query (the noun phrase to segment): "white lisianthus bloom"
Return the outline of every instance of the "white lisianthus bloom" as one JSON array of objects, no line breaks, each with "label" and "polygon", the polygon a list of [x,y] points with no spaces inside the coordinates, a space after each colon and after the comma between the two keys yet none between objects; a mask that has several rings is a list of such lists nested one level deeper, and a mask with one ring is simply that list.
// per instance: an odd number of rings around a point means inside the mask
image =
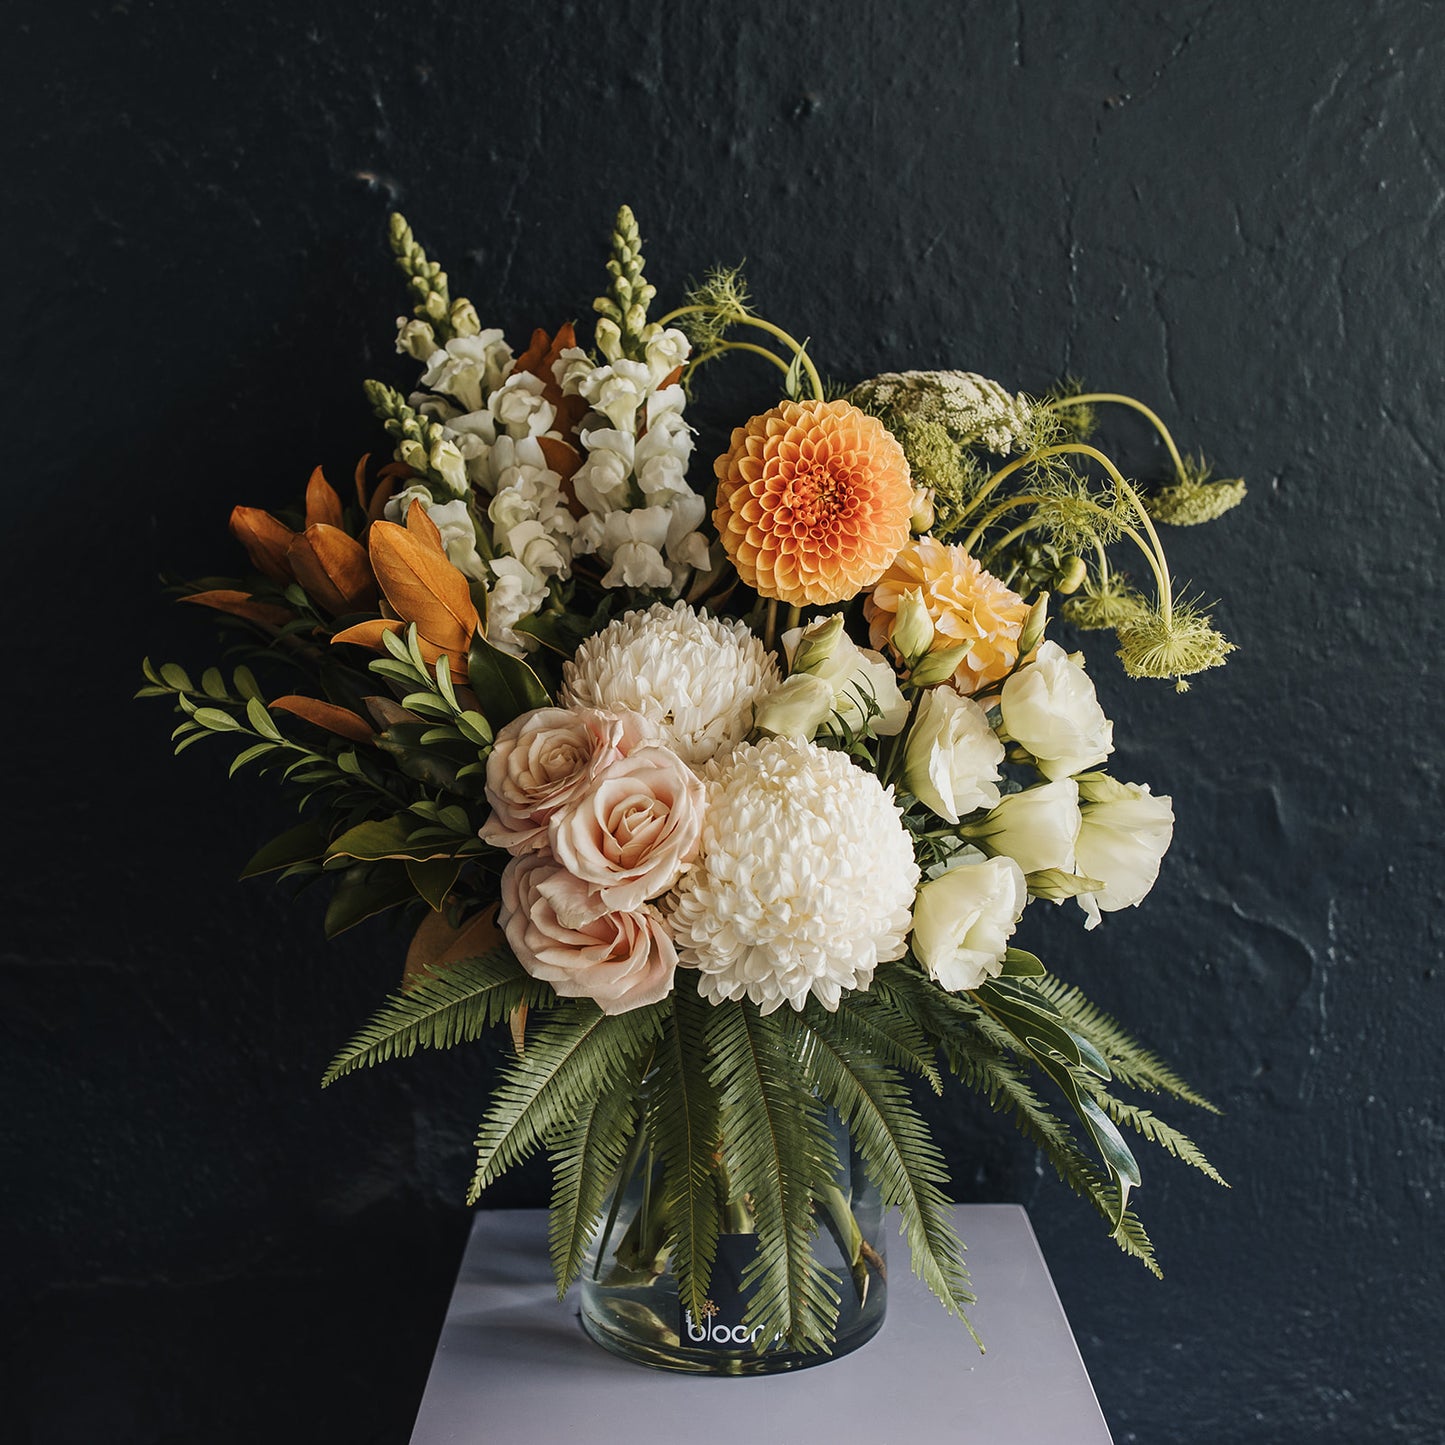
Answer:
[{"label": "white lisianthus bloom", "polygon": [[412,502],[418,500],[429,518],[438,529],[448,560],[467,577],[479,581],[486,580],[486,567],[477,548],[475,528],[466,500],[458,499],[439,504],[432,500],[431,494],[424,486],[414,485],[396,494],[388,501],[384,510],[384,519],[404,525]]},{"label": "white lisianthus bloom", "polygon": [[481,409],[488,395],[506,379],[513,362],[512,354],[500,330],[485,330],[472,337],[454,337],[427,359],[427,369],[420,380],[423,387],[452,396],[467,413]]},{"label": "white lisianthus bloom", "polygon": [[972,990],[1000,974],[1007,946],[1028,901],[1026,879],[1018,863],[1007,856],[961,862],[920,886],[913,907],[912,950],[932,978],[948,991]]},{"label": "white lisianthus bloom", "polygon": [[545,383],[531,372],[514,373],[488,398],[487,407],[500,429],[516,439],[540,436],[551,429],[556,416],[556,409],[543,395]]},{"label": "white lisianthus bloom", "polygon": [[904,780],[910,791],[937,815],[957,824],[965,814],[998,805],[1000,798],[998,783],[1006,749],[989,726],[986,712],[978,703],[943,684],[924,693],[905,747]]},{"label": "white lisianthus bloom", "polygon": [[701,851],[663,903],[683,966],[699,969],[699,992],[714,1003],[748,998],[766,1015],[786,1003],[801,1012],[810,993],[828,1010],[836,1009],[844,991],[869,988],[878,963],[903,956],[918,875],[912,844],[889,790],[839,752],[779,737],[741,746],[708,769],[708,801]]},{"label": "white lisianthus bloom", "polygon": [[1085,927],[1090,930],[1100,923],[1102,914],[1137,905],[1148,894],[1157,878],[1162,858],[1172,842],[1174,820],[1171,797],[1152,795],[1147,785],[1122,783],[1097,772],[1079,777],[1082,822],[1076,846],[1078,873],[1106,884],[1095,893],[1079,895],[1077,901],[1088,917]]},{"label": "white lisianthus bloom", "polygon": [[686,336],[680,329],[671,327],[657,332],[645,345],[645,358],[650,369],[653,385],[657,386],[670,374],[686,361],[690,353],[690,344]]},{"label": "white lisianthus bloom", "polygon": [[583,398],[620,430],[631,430],[638,409],[644,402],[652,384],[651,371],[645,363],[620,359],[581,378],[578,389]]},{"label": "white lisianthus bloom", "polygon": [[1075,848],[1081,825],[1078,785],[1071,777],[1004,796],[988,816],[968,829],[968,835],[993,854],[1012,857],[1026,874],[1051,869],[1077,874]]},{"label": "white lisianthus bloom", "polygon": [[[895,736],[907,723],[909,707],[900,690],[894,668],[881,654],[871,649],[860,648],[841,631],[826,658],[808,663],[807,672],[829,684],[833,694],[833,705],[828,712],[838,714],[841,726],[873,736]],[[805,634],[805,629],[796,628],[782,634],[782,642],[790,665]],[[810,631],[827,623],[813,625]]]},{"label": "white lisianthus bloom", "polygon": [[1074,662],[1056,642],[1044,641],[1038,649],[1036,660],[1019,669],[1002,686],[1000,701],[1004,724],[1010,736],[1037,759],[1040,770],[1049,779],[1067,777],[1098,765],[1113,751],[1113,727],[1098,702],[1093,684],[1081,664]]},{"label": "white lisianthus bloom", "polygon": [[755,705],[778,685],[777,663],[743,622],[713,618],[680,602],[627,613],[584,642],[563,669],[562,705],[641,713],[660,726],[669,745],[693,767],[733,748],[752,729]]}]

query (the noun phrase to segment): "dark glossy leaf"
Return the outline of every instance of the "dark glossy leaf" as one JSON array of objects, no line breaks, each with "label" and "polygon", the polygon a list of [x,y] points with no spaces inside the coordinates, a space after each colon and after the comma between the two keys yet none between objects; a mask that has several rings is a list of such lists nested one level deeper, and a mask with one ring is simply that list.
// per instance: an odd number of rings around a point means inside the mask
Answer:
[{"label": "dark glossy leaf", "polygon": [[242,870],[240,877],[246,879],[319,858],[325,853],[328,839],[327,829],[319,820],[309,819],[272,839],[255,853]]},{"label": "dark glossy leaf", "polygon": [[521,714],[551,704],[551,699],[537,674],[525,663],[499,650],[478,635],[473,641],[468,660],[468,679],[491,726],[498,730]]}]

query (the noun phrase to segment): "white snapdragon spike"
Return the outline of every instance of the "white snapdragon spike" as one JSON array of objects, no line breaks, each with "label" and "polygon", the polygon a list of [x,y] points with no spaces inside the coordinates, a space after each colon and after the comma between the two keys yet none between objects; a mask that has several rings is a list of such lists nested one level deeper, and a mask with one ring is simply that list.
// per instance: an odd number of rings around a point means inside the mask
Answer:
[{"label": "white snapdragon spike", "polygon": [[427,358],[427,369],[421,379],[421,385],[429,390],[442,393],[454,399],[463,411],[475,411],[482,407],[490,393],[503,383],[513,366],[513,356],[500,330],[491,329],[469,337],[454,337]]},{"label": "white snapdragon spike", "polygon": [[918,875],[912,844],[890,791],[841,753],[780,736],[741,746],[708,769],[708,807],[698,856],[664,904],[682,965],[699,970],[698,992],[714,1003],[749,998],[766,1015],[786,1004],[801,1012],[811,994],[828,1010],[836,1010],[844,991],[868,989],[878,964],[904,955]]},{"label": "white snapdragon spike", "polygon": [[428,322],[414,318],[403,316],[397,318],[398,331],[396,341],[396,353],[407,355],[418,361],[425,362],[439,349],[433,328]]},{"label": "white snapdragon spike", "polygon": [[612,428],[596,428],[582,431],[579,436],[586,458],[573,476],[573,490],[579,501],[592,515],[603,514],[630,506],[630,479],[635,463],[635,440],[632,434]]},{"label": "white snapdragon spike", "polygon": [[634,430],[639,408],[643,407],[653,384],[652,370],[644,363],[620,359],[612,363],[597,368],[579,381],[579,393],[593,408],[604,416],[618,429]]},{"label": "white snapdragon spike", "polygon": [[488,565],[494,580],[487,597],[486,618],[486,639],[494,646],[519,657],[524,657],[536,641],[515,631],[516,624],[540,609],[547,597],[546,580],[530,571],[519,558],[509,556],[494,559]]},{"label": "white snapdragon spike", "polygon": [[564,395],[579,395],[582,382],[596,369],[589,355],[583,348],[573,346],[563,349],[552,367],[553,377]]},{"label": "white snapdragon spike", "polygon": [[392,497],[386,504],[384,515],[387,520],[404,525],[413,500],[420,502],[428,517],[438,529],[448,561],[471,580],[484,581],[487,575],[485,564],[477,548],[475,525],[467,502],[459,498],[440,504],[434,501],[429,490],[424,485],[412,485]]},{"label": "white snapdragon spike", "polygon": [[679,328],[667,328],[655,331],[645,344],[645,355],[654,388],[661,388],[663,381],[685,363],[690,353],[690,344],[685,334]]},{"label": "white snapdragon spike", "polygon": [[556,417],[556,409],[543,395],[545,384],[542,379],[529,372],[514,372],[487,398],[487,409],[494,419],[498,430],[515,439],[541,436],[551,430]]},{"label": "white snapdragon spike", "polygon": [[1079,895],[1076,900],[1087,915],[1086,929],[1093,929],[1101,922],[1101,914],[1139,905],[1157,880],[1162,858],[1172,842],[1174,820],[1171,797],[1152,795],[1147,785],[1122,783],[1098,772],[1078,778],[1082,820],[1076,847],[1078,870],[1083,876],[1103,882],[1105,886],[1094,893]]},{"label": "white snapdragon spike", "polygon": [[967,856],[919,888],[913,907],[912,949],[931,977],[948,991],[972,990],[1001,973],[1007,946],[1028,901],[1026,879],[1018,863],[1010,857],[986,858],[970,849]]},{"label": "white snapdragon spike", "polygon": [[612,511],[602,516],[592,512],[579,523],[575,544],[576,552],[595,551],[610,565],[602,580],[602,586],[612,588],[624,586],[640,589],[665,589],[672,585],[672,572],[663,556],[670,520],[668,510],[661,508],[640,508],[627,511]]},{"label": "white snapdragon spike", "polygon": [[586,641],[563,669],[562,705],[640,713],[660,727],[671,748],[694,767],[732,749],[752,730],[755,706],[778,686],[777,662],[743,622],[710,617],[679,602],[671,606],[658,603],[644,611],[629,612]]},{"label": "white snapdragon spike", "polygon": [[1010,736],[1037,760],[1040,771],[1051,780],[1069,776],[1101,764],[1113,750],[1113,727],[1098,702],[1093,684],[1081,664],[1073,660],[1056,642],[1046,640],[1039,646],[1035,660],[1018,670],[1003,684],[1000,700],[1003,722]]},{"label": "white snapdragon spike", "polygon": [[1054,869],[1070,874],[1077,874],[1075,847],[1081,827],[1078,784],[1072,779],[1063,779],[1005,796],[981,822],[970,827],[967,835],[981,843],[990,853],[1014,858],[1026,874]]}]

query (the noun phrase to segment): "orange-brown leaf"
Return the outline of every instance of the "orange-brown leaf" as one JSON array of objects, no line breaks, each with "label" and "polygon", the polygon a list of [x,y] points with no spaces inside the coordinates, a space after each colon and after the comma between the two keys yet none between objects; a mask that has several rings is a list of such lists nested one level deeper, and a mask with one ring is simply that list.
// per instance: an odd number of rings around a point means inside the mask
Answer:
[{"label": "orange-brown leaf", "polygon": [[560,476],[564,482],[569,481],[581,465],[581,456],[572,446],[559,438],[548,436],[542,436],[537,439],[549,468]]},{"label": "orange-brown leaf", "polygon": [[319,466],[314,469],[308,482],[306,497],[306,520],[308,527],[320,523],[340,529],[343,525],[343,508],[340,497],[325,479],[323,469]]},{"label": "orange-brown leaf", "polygon": [[384,635],[388,633],[401,635],[405,630],[405,624],[396,620],[378,618],[361,622],[334,634],[331,640],[333,644],[346,643],[369,648],[378,652],[385,651]]},{"label": "orange-brown leaf", "polygon": [[546,381],[552,380],[549,373],[544,373],[543,366],[552,344],[549,334],[543,329],[535,328],[528,347],[517,359],[513,368],[513,372],[528,372]]},{"label": "orange-brown leaf", "polygon": [[439,547],[396,524],[383,521],[373,524],[370,534],[370,555],[375,574],[388,603],[401,619],[416,624],[420,637],[451,657],[453,665],[466,654],[480,621],[464,575],[451,565]]},{"label": "orange-brown leaf", "polygon": [[288,609],[275,604],[258,601],[250,594],[239,590],[214,589],[185,596],[178,600],[202,605],[270,627],[281,627],[292,619],[294,614]]},{"label": "orange-brown leaf", "polygon": [[361,456],[354,470],[354,483],[358,506],[364,512],[368,509],[368,489],[366,473],[371,454],[367,452]]},{"label": "orange-brown leaf", "polygon": [[446,967],[468,958],[477,957],[497,948],[506,946],[504,937],[495,922],[496,906],[472,916],[458,928],[451,927],[443,913],[429,912],[418,927],[407,952],[402,983],[403,992],[415,987],[425,976],[444,971]]},{"label": "orange-brown leaf", "polygon": [[380,480],[372,493],[366,509],[368,524],[383,519],[385,508],[398,488],[398,478],[390,477]]},{"label": "orange-brown leaf", "polygon": [[414,497],[408,509],[406,519],[406,530],[424,541],[444,556],[445,550],[439,529],[428,514],[420,499]]},{"label": "orange-brown leaf", "polygon": [[230,516],[230,530],[245,549],[253,565],[267,577],[284,584],[292,581],[292,574],[286,559],[288,550],[296,534],[264,509],[235,506]]},{"label": "orange-brown leaf", "polygon": [[373,739],[373,730],[367,722],[353,711],[322,700],[302,695],[287,695],[274,700],[268,705],[273,709],[283,710],[344,738],[359,743],[370,743]]},{"label": "orange-brown leaf", "polygon": [[316,602],[333,615],[369,609],[376,604],[377,589],[366,551],[356,540],[340,529],[323,523],[309,525],[305,533],[293,543],[287,555],[297,580]]}]

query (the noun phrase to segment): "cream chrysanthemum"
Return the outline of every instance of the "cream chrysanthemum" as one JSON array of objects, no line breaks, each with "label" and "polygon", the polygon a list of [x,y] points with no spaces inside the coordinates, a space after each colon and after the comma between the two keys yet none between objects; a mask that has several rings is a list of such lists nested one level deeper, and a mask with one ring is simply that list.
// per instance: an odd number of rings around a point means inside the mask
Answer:
[{"label": "cream chrysanthemum", "polygon": [[801,1011],[810,992],[829,1010],[836,1009],[843,991],[868,988],[877,964],[903,956],[919,874],[911,844],[889,790],[839,752],[781,737],[739,747],[728,760],[707,769],[709,801],[700,853],[665,905],[682,964],[700,970],[699,991],[713,1003],[748,998],[769,1014],[786,1002]]},{"label": "cream chrysanthemum", "polygon": [[572,661],[564,664],[562,702],[567,705],[640,713],[660,726],[671,748],[694,767],[730,750],[751,731],[755,705],[780,684],[777,663],[744,624],[713,618],[680,602],[628,613],[582,644]]}]

